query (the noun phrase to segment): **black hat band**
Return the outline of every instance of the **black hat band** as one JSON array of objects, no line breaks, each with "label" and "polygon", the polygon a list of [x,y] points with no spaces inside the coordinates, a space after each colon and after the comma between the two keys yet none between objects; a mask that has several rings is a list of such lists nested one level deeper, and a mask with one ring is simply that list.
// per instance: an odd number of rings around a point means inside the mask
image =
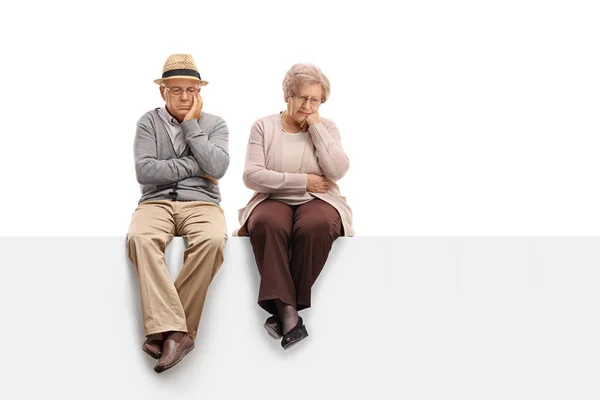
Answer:
[{"label": "black hat band", "polygon": [[199,79],[201,79],[199,72],[189,69],[176,69],[168,71],[162,73],[162,78],[166,78],[174,76],[190,76],[195,77]]}]

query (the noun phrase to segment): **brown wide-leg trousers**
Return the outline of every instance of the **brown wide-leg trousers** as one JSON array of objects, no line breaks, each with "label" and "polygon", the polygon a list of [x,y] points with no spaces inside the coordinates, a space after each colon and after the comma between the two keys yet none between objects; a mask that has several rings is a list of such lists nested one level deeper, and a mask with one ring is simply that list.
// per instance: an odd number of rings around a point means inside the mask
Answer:
[{"label": "brown wide-leg trousers", "polygon": [[[209,285],[222,264],[224,246],[227,238],[225,218],[221,207],[212,203],[195,201],[189,202],[162,200],[144,202],[138,206],[133,214],[127,236],[128,255],[136,269],[139,278],[144,328],[146,336],[169,331],[180,331],[187,332],[195,339]],[[181,270],[174,283],[169,275],[164,255],[165,249],[175,235],[187,237],[188,246],[184,253],[184,262]]]},{"label": "brown wide-leg trousers", "polygon": [[261,276],[258,304],[269,313],[278,314],[273,300],[278,299],[300,310],[311,307],[311,288],[322,270],[328,256],[334,240],[342,234],[341,217],[335,208],[320,199],[315,199],[298,206],[291,206],[279,201],[267,199],[255,207],[248,220],[247,225],[258,269]]}]

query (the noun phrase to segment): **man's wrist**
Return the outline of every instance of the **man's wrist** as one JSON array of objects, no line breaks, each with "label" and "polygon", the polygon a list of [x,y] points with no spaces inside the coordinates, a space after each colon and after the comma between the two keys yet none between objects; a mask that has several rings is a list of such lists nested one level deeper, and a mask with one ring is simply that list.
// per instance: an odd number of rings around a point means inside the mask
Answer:
[{"label": "man's wrist", "polygon": [[185,137],[192,134],[198,133],[198,131],[202,132],[198,124],[198,121],[193,119],[189,119],[185,120],[185,119],[181,122],[180,126]]}]

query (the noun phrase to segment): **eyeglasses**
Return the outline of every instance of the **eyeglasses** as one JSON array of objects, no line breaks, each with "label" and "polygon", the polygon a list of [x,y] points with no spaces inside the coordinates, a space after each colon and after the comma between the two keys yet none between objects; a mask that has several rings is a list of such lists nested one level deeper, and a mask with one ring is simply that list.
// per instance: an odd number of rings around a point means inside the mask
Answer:
[{"label": "eyeglasses", "polygon": [[310,98],[306,96],[299,96],[294,94],[294,97],[300,101],[303,106],[308,100],[312,106],[318,106],[323,103],[321,99],[311,98]]},{"label": "eyeglasses", "polygon": [[184,91],[187,92],[188,95],[193,96],[199,93],[200,92],[200,88],[196,87],[180,88],[182,87],[174,87],[170,88],[163,85],[163,87],[173,95],[178,96],[182,95]]}]

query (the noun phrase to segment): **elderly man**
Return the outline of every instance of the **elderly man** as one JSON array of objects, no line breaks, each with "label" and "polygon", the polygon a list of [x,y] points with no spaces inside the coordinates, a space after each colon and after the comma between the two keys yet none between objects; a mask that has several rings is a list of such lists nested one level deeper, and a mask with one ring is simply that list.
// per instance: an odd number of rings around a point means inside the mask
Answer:
[{"label": "elderly man", "polygon": [[[168,57],[163,69],[162,77],[154,81],[160,88],[160,93],[166,105],[148,112],[138,121],[134,144],[135,165],[137,180],[141,186],[142,195],[138,206],[133,214],[127,236],[128,254],[139,276],[144,329],[146,336],[142,349],[158,361],[154,369],[158,374],[172,367],[194,348],[194,343],[208,287],[223,261],[223,249],[227,238],[224,214],[220,206],[220,193],[217,180],[224,176],[229,164],[228,145],[228,129],[223,119],[202,111],[201,87],[209,83],[201,78],[191,55],[176,54]],[[164,256],[165,249],[175,235],[186,237],[188,242],[181,271],[174,283],[170,278]]]}]

